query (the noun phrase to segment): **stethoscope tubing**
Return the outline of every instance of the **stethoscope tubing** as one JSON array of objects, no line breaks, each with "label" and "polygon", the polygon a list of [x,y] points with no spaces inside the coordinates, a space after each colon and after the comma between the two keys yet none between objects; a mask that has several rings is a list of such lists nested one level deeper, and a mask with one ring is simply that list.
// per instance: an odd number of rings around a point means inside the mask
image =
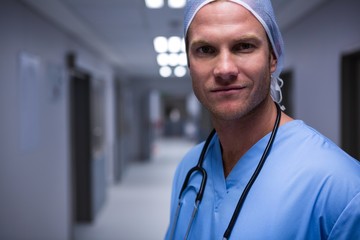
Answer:
[{"label": "stethoscope tubing", "polygon": [[231,234],[239,215],[246,198],[251,188],[259,174],[265,162],[270,150],[272,146],[279,126],[281,118],[281,111],[280,106],[276,103],[275,103],[277,111],[277,115],[272,132],[266,147],[260,160],[259,163],[250,179],[242,193],[242,194],[238,202],[231,219],[229,224],[223,236],[223,240],[227,240],[229,239]]},{"label": "stethoscope tubing", "polygon": [[191,219],[187,228],[186,234],[184,239],[188,239],[187,238],[190,233],[191,228],[193,220],[194,220],[200,203],[204,194],[207,180],[207,175],[206,170],[202,167],[203,161],[204,161],[206,152],[211,141],[213,137],[216,132],[214,128],[207,138],[201,152],[197,165],[189,170],[186,176],[179,194],[178,199],[178,203],[175,215],[175,220],[171,229],[170,234],[170,240],[174,239],[176,226],[178,221],[179,216],[182,203],[182,196],[184,192],[193,173],[197,172],[201,173],[202,177],[201,183],[195,200],[193,213],[192,214]]}]

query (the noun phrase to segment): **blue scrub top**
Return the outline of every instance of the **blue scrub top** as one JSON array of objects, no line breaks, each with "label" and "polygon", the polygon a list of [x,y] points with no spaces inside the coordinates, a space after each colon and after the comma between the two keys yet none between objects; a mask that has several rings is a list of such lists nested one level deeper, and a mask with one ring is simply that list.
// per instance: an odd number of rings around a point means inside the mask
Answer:
[{"label": "blue scrub top", "polygon": [[[349,156],[331,141],[299,120],[295,120],[281,126],[278,130],[273,146],[264,166],[249,193],[234,227],[230,239],[266,239],[283,240],[306,239],[351,240],[360,239],[360,163]],[[208,177],[203,199],[191,228],[189,239],[204,240],[214,239],[221,240],[228,225],[237,203],[244,189],[255,169],[270,137],[269,133],[254,145],[238,162],[225,180],[220,147],[218,136],[214,136],[209,146],[203,165],[207,172]],[[180,190],[187,172],[196,165],[204,142],[192,149],[184,158],[178,167],[174,178],[171,208],[170,225],[165,239],[169,239],[170,230],[174,221],[174,217]],[[182,197],[182,205],[175,233],[175,239],[183,239],[189,223],[194,206],[194,200],[200,184],[201,174],[194,174]]]}]

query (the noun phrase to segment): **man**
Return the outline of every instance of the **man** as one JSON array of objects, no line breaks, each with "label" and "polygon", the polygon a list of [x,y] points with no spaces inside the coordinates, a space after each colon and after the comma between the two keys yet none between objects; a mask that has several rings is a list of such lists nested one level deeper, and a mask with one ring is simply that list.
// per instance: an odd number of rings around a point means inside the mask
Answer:
[{"label": "man", "polygon": [[[306,239],[360,239],[360,165],[328,139],[299,120],[295,120],[283,113],[274,102],[281,102],[281,96],[279,75],[281,71],[283,58],[283,42],[275,20],[271,4],[269,0],[238,0],[202,1],[188,0],[185,13],[185,33],[189,66],[194,92],[198,99],[210,112],[213,125],[216,132],[209,142],[201,165],[207,173],[203,173],[199,165],[186,179],[187,173],[197,164],[204,143],[197,146],[188,153],[178,167],[174,178],[170,222],[166,239]],[[201,188],[201,181],[207,175],[203,196],[196,197]]]}]

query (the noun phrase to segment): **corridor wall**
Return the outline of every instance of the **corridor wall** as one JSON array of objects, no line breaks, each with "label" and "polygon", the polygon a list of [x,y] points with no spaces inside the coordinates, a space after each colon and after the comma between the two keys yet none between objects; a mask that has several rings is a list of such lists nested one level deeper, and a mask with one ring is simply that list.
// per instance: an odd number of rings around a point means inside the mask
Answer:
[{"label": "corridor wall", "polygon": [[360,50],[360,29],[358,25],[360,21],[360,1],[356,0],[328,0],[308,14],[283,30],[283,35],[285,43],[285,69],[293,72],[294,92],[293,100],[295,117],[302,119],[340,145],[341,131],[341,58],[344,54]]},{"label": "corridor wall", "polygon": [[66,32],[19,1],[9,0],[2,0],[0,4],[0,46],[1,50],[0,59],[0,156],[0,239],[39,239],[66,240],[72,238],[72,229],[73,223],[71,193],[71,173],[69,135],[69,84],[66,71],[65,56],[70,51],[76,52],[81,66],[90,70],[95,78],[105,81],[106,94],[106,148],[105,159],[111,158],[113,153],[112,86],[113,73],[112,66],[100,55]]}]

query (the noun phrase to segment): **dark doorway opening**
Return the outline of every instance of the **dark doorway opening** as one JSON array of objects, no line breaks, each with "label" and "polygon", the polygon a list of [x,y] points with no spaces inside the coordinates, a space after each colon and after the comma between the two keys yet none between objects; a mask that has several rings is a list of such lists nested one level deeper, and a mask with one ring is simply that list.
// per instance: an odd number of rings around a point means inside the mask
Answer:
[{"label": "dark doorway opening", "polygon": [[341,76],[341,129],[342,131],[341,136],[341,142],[342,148],[352,156],[359,160],[360,158],[360,51],[345,55],[342,57]]},{"label": "dark doorway opening", "polygon": [[90,222],[93,220],[92,207],[92,200],[91,165],[91,97],[90,90],[91,92],[90,75],[72,68],[70,79],[70,103],[71,141],[71,147],[72,176],[74,219],[77,222]]},{"label": "dark doorway opening", "polygon": [[286,108],[284,112],[289,115],[289,116],[294,117],[293,96],[294,96],[293,85],[293,71],[291,70],[286,70],[288,71],[284,71],[280,76],[281,79],[283,80],[284,84],[282,88],[282,94],[283,98],[282,103],[285,107]]}]

